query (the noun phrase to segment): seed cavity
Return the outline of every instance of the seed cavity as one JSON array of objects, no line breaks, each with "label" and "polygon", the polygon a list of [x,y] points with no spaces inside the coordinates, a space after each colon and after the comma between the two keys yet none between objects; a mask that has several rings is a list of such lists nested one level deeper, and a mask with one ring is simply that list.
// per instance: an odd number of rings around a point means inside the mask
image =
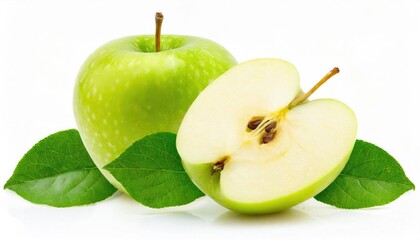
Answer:
[{"label": "seed cavity", "polygon": [[255,134],[257,134],[260,138],[260,143],[262,144],[266,144],[272,141],[274,138],[276,134],[277,130],[277,121],[273,119],[268,119],[264,121],[265,118],[260,116],[255,116],[257,117],[253,117],[248,123],[247,126],[249,130],[254,131],[255,129]]},{"label": "seed cavity", "polygon": [[215,173],[220,172],[223,170],[226,163],[228,161],[228,157],[224,157],[224,158],[218,161],[212,165],[211,173],[212,177]]}]

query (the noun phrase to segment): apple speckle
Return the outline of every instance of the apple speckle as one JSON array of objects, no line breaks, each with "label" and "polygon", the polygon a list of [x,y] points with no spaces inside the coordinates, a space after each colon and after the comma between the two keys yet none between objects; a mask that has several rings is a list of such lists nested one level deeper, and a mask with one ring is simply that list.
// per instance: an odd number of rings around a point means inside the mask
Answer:
[{"label": "apple speckle", "polygon": [[104,139],[108,139],[108,134],[106,132],[102,132],[102,135]]},{"label": "apple speckle", "polygon": [[116,146],[111,143],[112,142],[107,142],[107,146],[114,150],[116,149]]},{"label": "apple speckle", "polygon": [[134,66],[136,62],[133,60],[132,62],[131,60],[128,64],[128,67],[130,67]]},{"label": "apple speckle", "polygon": [[96,64],[94,63],[96,62],[92,62],[89,66],[88,68],[90,69],[94,69]]},{"label": "apple speckle", "polygon": [[201,60],[200,62],[199,60],[199,65],[200,67],[204,67],[206,64]]}]

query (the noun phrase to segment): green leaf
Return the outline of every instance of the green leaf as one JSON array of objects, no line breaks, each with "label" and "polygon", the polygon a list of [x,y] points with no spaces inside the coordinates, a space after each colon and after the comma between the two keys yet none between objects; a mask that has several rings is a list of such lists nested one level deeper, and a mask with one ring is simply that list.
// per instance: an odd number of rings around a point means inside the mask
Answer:
[{"label": "green leaf", "polygon": [[20,161],[11,177],[4,186],[5,189],[9,189],[14,191],[22,197],[34,203],[50,205],[56,207],[67,207],[94,203],[102,200],[112,195],[116,190],[103,176],[93,162],[84,146],[77,130],[71,129],[53,134],[40,141],[28,151]]},{"label": "green leaf", "polygon": [[160,208],[187,204],[204,195],[192,182],[182,166],[181,160],[176,148],[176,135],[172,133],[158,133],[147,136],[131,145],[128,149],[115,160],[105,167],[123,186],[130,195],[137,201],[146,206],[154,208]]},{"label": "green leaf", "polygon": [[396,160],[384,150],[370,143],[361,140],[357,140],[354,147],[353,151],[347,164],[343,170],[333,183],[315,197],[319,201],[341,208],[350,209],[356,209],[384,205],[390,203],[409,190],[414,190],[415,186],[406,176],[402,168]]}]

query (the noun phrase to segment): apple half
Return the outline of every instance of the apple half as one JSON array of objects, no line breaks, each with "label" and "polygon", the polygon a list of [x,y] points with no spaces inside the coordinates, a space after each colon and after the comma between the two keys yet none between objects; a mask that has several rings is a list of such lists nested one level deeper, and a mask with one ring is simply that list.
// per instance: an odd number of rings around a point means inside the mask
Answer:
[{"label": "apple half", "polygon": [[225,207],[241,213],[256,214],[275,212],[289,208],[314,196],[325,188],[337,177],[344,167],[351,153],[355,142],[357,129],[357,120],[352,110],[342,102],[332,99],[320,99],[309,101],[301,98],[303,94],[300,87],[299,76],[294,66],[286,61],[278,59],[257,59],[237,65],[226,72],[209,85],[195,100],[185,115],[177,135],[177,147],[186,171],[195,184],[206,194]]}]

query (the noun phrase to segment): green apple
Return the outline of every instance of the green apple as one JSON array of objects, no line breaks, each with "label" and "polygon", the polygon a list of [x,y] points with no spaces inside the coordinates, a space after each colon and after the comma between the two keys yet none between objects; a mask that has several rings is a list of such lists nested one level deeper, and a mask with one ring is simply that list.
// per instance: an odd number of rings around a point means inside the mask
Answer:
[{"label": "green apple", "polygon": [[123,187],[102,167],[112,161],[134,142],[147,135],[158,132],[171,132],[176,133],[187,109],[200,92],[212,81],[237,63],[227,50],[215,42],[198,37],[174,35],[163,35],[160,39],[160,52],[155,51],[155,36],[149,35],[141,35],[122,38],[110,42],[104,45],[91,54],[82,66],[76,80],[74,91],[74,113],[77,125],[84,143],[92,159],[110,182],[124,192]]},{"label": "green apple", "polygon": [[357,122],[353,111],[342,102],[332,99],[306,100],[312,92],[338,71],[337,67],[328,74],[312,89],[305,94],[301,91],[298,73],[293,65],[285,61],[277,59],[257,59],[237,65],[226,72],[208,86],[196,99],[187,112],[179,129],[177,137],[177,147],[185,169],[195,184],[204,192],[222,205],[232,210],[243,213],[256,214],[280,211],[293,206],[317,194],[330,184],[339,174],[347,162],[355,142],[357,129]]}]

